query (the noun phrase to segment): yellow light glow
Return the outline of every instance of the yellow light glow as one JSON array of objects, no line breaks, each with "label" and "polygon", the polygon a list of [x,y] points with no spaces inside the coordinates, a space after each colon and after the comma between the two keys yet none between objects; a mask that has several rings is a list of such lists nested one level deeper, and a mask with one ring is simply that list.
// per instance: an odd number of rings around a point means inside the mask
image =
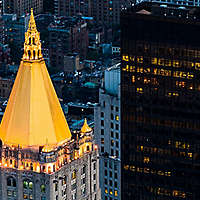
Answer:
[{"label": "yellow light glow", "polygon": [[92,131],[92,127],[91,129],[87,123],[87,119],[85,118],[84,124],[81,129],[81,132],[84,133],[91,132]]},{"label": "yellow light glow", "polygon": [[[48,137],[48,144],[57,144],[62,142],[71,138],[71,133],[59,102],[44,61],[40,53],[41,47],[39,35],[36,26],[32,10],[29,23],[29,27],[25,36],[24,51],[24,55],[20,65],[14,85],[0,126],[0,136],[6,145],[7,144],[19,145],[23,147],[32,146],[42,146],[46,144],[46,140]],[[35,50],[39,51],[39,55],[34,57],[33,55]],[[28,55],[29,51],[31,51],[31,55]]]}]

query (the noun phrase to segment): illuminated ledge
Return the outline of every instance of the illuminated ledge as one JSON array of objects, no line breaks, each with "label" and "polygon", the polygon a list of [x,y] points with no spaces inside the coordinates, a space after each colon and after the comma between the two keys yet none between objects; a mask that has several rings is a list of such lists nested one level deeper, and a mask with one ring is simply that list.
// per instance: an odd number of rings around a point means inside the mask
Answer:
[{"label": "illuminated ledge", "polygon": [[44,61],[44,58],[40,58],[42,59],[32,60],[26,59],[22,59],[23,62],[34,63],[40,63]]},{"label": "illuminated ledge", "polygon": [[3,145],[1,149],[1,155],[0,168],[8,168],[18,170],[25,170],[40,173],[52,174],[61,169],[62,167],[67,165],[74,161],[79,162],[80,159],[84,159],[85,156],[87,156],[93,152],[97,154],[97,150],[98,150],[97,146],[93,144],[92,136],[86,135],[82,136],[77,140],[72,139],[64,143],[60,146],[54,146],[53,148],[49,148],[49,152],[42,151],[45,150],[45,146],[35,146],[31,148],[24,148],[13,146]]}]

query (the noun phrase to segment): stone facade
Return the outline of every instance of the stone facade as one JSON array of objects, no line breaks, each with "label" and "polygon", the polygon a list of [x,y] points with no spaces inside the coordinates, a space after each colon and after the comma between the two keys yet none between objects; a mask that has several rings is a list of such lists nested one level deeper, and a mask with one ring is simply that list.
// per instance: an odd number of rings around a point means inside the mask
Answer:
[{"label": "stone facade", "polygon": [[82,158],[75,160],[68,164],[63,166],[61,169],[54,173],[50,174],[33,172],[34,171],[21,170],[17,170],[12,168],[2,167],[0,169],[0,199],[5,200],[20,200],[24,199],[49,200],[70,200],[79,199],[83,200],[92,199],[100,200],[99,179],[99,172],[98,174],[99,164],[98,155],[96,151],[92,151],[94,152],[89,153]]},{"label": "stone facade", "polygon": [[120,72],[118,67],[114,66],[113,67],[105,71],[104,86],[99,92],[99,105],[95,109],[95,128],[94,133],[95,137],[95,141],[99,148],[100,156],[100,176],[101,200],[107,200],[111,199],[116,200],[120,200],[121,192],[120,187],[121,189],[121,177],[120,173],[121,169],[120,150],[120,92],[119,87],[120,81],[119,76],[120,78]]}]

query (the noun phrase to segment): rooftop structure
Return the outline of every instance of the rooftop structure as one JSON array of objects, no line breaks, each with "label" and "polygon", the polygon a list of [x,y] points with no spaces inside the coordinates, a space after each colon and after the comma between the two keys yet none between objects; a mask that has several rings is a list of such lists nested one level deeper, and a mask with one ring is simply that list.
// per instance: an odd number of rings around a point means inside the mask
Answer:
[{"label": "rooftop structure", "polygon": [[58,17],[50,24],[48,28],[49,34],[49,44],[50,62],[52,66],[56,66],[59,70],[64,70],[64,65],[66,65],[64,61],[64,57],[70,53],[78,53],[80,56],[80,58],[85,58],[87,53],[88,41],[88,33],[87,24],[85,20],[84,20],[80,17],[67,17],[61,16],[63,17]]},{"label": "rooftop structure", "polygon": [[[45,145],[47,137],[50,144],[57,144],[67,139],[71,139],[71,134],[64,116],[51,81],[45,65],[45,63],[41,53],[41,48],[40,37],[36,27],[36,26],[32,11],[28,30],[25,35],[24,52],[23,58],[13,87],[3,119],[0,128],[0,134],[3,142],[23,146]],[[25,112],[21,112],[22,109]]]},{"label": "rooftop structure", "polygon": [[98,177],[98,153],[96,145],[93,142],[93,130],[85,124],[82,129],[71,134],[60,104],[48,73],[46,67],[41,51],[40,35],[37,30],[33,14],[33,9],[31,13],[28,29],[25,34],[24,53],[17,75],[0,127],[0,199],[10,199],[14,200],[29,199],[55,200],[56,199],[100,199]]}]

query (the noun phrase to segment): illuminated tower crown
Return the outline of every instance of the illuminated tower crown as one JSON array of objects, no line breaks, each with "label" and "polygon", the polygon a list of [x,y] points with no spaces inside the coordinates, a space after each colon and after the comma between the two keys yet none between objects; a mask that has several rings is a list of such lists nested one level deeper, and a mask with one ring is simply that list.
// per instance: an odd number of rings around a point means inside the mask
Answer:
[{"label": "illuminated tower crown", "polygon": [[25,35],[24,52],[23,58],[21,62],[11,94],[0,126],[0,139],[6,144],[25,146],[42,146],[46,144],[48,138],[48,145],[57,145],[62,143],[67,140],[71,139],[71,133],[62,110],[52,83],[47,70],[41,51],[40,35],[37,30],[33,14],[33,10],[32,9],[30,18],[29,27]]},{"label": "illuminated tower crown", "polygon": [[33,14],[33,9],[31,9],[31,13],[30,17],[29,26],[27,32],[26,31],[25,36],[24,51],[23,60],[38,60],[42,58],[41,48],[40,35],[37,29],[35,21]]}]

